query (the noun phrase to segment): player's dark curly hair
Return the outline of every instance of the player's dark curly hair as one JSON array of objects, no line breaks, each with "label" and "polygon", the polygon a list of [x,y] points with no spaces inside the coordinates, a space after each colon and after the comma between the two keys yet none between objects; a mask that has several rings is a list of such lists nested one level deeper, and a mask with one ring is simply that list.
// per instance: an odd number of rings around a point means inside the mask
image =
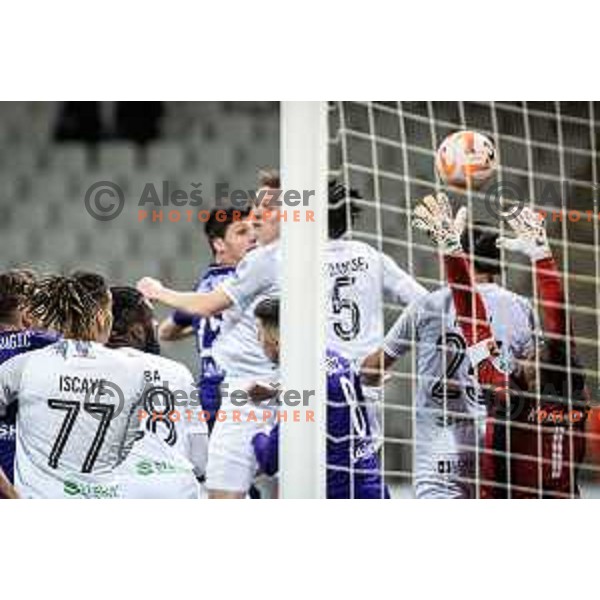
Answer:
[{"label": "player's dark curly hair", "polygon": [[12,320],[17,312],[22,309],[27,308],[31,297],[35,288],[35,274],[32,270],[26,269],[13,269],[0,274],[0,322],[8,322]]},{"label": "player's dark curly hair", "polygon": [[160,354],[160,346],[155,332],[146,335],[146,339],[136,339],[131,334],[131,326],[137,324],[146,327],[153,322],[153,308],[141,293],[131,286],[114,286],[110,288],[112,296],[112,302],[113,322],[110,339],[107,345],[112,348],[126,347],[130,346],[146,352]]},{"label": "player's dark curly hair", "polygon": [[42,327],[54,330],[69,338],[85,341],[93,341],[95,320],[99,311],[107,308],[110,300],[109,288],[104,278],[98,274],[79,271],[69,276],[53,275],[44,277],[37,282],[34,294],[30,302],[30,315],[37,320]]},{"label": "player's dark curly hair", "polygon": [[344,235],[349,228],[353,225],[361,210],[360,206],[352,200],[359,200],[363,198],[358,191],[352,188],[348,188],[333,178],[328,185],[328,231],[330,239],[337,239]]},{"label": "player's dark curly hair", "polygon": [[250,208],[237,208],[230,207],[226,208],[215,208],[211,210],[209,217],[205,224],[204,230],[212,251],[214,252],[213,241],[216,239],[224,239],[230,225],[247,217],[250,212]]},{"label": "player's dark curly hair", "polygon": [[[471,228],[467,227],[463,232],[461,236],[461,244],[464,251],[468,254],[473,253],[473,262],[475,270],[483,273],[496,274],[500,274],[500,251],[496,245],[498,237],[498,232],[490,225],[480,221],[477,221],[473,223]],[[473,242],[473,247],[471,250],[471,239]]]},{"label": "player's dark curly hair", "polygon": [[132,287],[126,286],[113,286],[111,289],[112,299],[113,323],[111,337],[126,335],[128,330],[132,323],[142,322],[151,319],[153,315],[153,311],[143,295],[139,291]]}]

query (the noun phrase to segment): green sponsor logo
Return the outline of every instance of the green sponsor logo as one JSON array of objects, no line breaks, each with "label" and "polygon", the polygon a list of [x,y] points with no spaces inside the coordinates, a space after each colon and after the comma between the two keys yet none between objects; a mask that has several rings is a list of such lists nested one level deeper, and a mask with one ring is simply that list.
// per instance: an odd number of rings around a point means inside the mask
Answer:
[{"label": "green sponsor logo", "polygon": [[137,463],[136,468],[138,474],[145,476],[151,475],[154,471],[152,461],[144,460]]},{"label": "green sponsor logo", "polygon": [[178,466],[175,464],[164,461],[153,461],[149,459],[145,459],[136,463],[135,469],[137,474],[142,476],[157,475],[167,475],[181,473],[187,473],[188,469]]},{"label": "green sponsor logo", "polygon": [[68,480],[64,482],[64,493],[71,496],[74,496],[79,494],[81,490],[80,491],[80,486],[76,482],[70,481],[69,482]]},{"label": "green sponsor logo", "polygon": [[78,496],[85,498],[97,499],[104,498],[114,498],[118,497],[118,485],[89,484],[85,483],[80,483],[70,480],[64,480],[63,488],[65,495],[73,497]]}]

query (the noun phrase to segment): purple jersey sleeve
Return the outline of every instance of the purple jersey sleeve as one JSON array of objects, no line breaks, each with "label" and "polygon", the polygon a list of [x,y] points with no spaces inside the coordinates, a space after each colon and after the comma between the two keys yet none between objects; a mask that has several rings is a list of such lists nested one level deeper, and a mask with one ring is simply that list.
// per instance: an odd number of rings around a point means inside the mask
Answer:
[{"label": "purple jersey sleeve", "polygon": [[172,313],[171,318],[174,323],[178,326],[184,328],[189,327],[193,325],[194,317],[190,314],[180,310],[177,310]]},{"label": "purple jersey sleeve", "polygon": [[[30,330],[21,330],[17,331],[0,331],[0,364],[6,363],[9,359],[27,352],[43,348],[57,341],[60,337],[56,334],[42,331]],[[16,447],[16,425],[17,401],[7,407],[6,412],[0,415],[0,466],[10,481],[14,482],[14,463]],[[0,394],[5,393],[1,389]]]},{"label": "purple jersey sleeve", "polygon": [[259,466],[260,470],[270,476],[276,475],[278,468],[278,448],[279,426],[275,425],[269,434],[261,432],[255,435],[252,442],[256,459]]}]

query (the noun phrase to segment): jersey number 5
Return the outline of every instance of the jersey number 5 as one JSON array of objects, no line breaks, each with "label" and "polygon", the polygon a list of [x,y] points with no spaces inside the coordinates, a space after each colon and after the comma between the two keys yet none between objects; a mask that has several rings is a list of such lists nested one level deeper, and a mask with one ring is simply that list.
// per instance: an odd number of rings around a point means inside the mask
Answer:
[{"label": "jersey number 5", "polygon": [[341,339],[345,341],[351,341],[357,336],[360,330],[360,313],[358,305],[351,299],[341,297],[341,292],[344,287],[348,287],[354,284],[355,278],[347,276],[342,276],[335,279],[332,297],[332,308],[333,314],[339,319],[333,322],[333,329],[336,335]]}]

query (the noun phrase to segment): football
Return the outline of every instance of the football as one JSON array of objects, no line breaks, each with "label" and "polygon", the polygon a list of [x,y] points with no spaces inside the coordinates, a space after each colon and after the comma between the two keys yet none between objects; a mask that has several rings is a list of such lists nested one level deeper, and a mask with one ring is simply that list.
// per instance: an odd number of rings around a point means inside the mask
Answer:
[{"label": "football", "polygon": [[437,150],[435,161],[436,169],[443,181],[451,186],[463,189],[477,189],[490,179],[497,167],[497,153],[494,145],[491,140],[484,135],[474,131],[458,131],[447,136]]}]

